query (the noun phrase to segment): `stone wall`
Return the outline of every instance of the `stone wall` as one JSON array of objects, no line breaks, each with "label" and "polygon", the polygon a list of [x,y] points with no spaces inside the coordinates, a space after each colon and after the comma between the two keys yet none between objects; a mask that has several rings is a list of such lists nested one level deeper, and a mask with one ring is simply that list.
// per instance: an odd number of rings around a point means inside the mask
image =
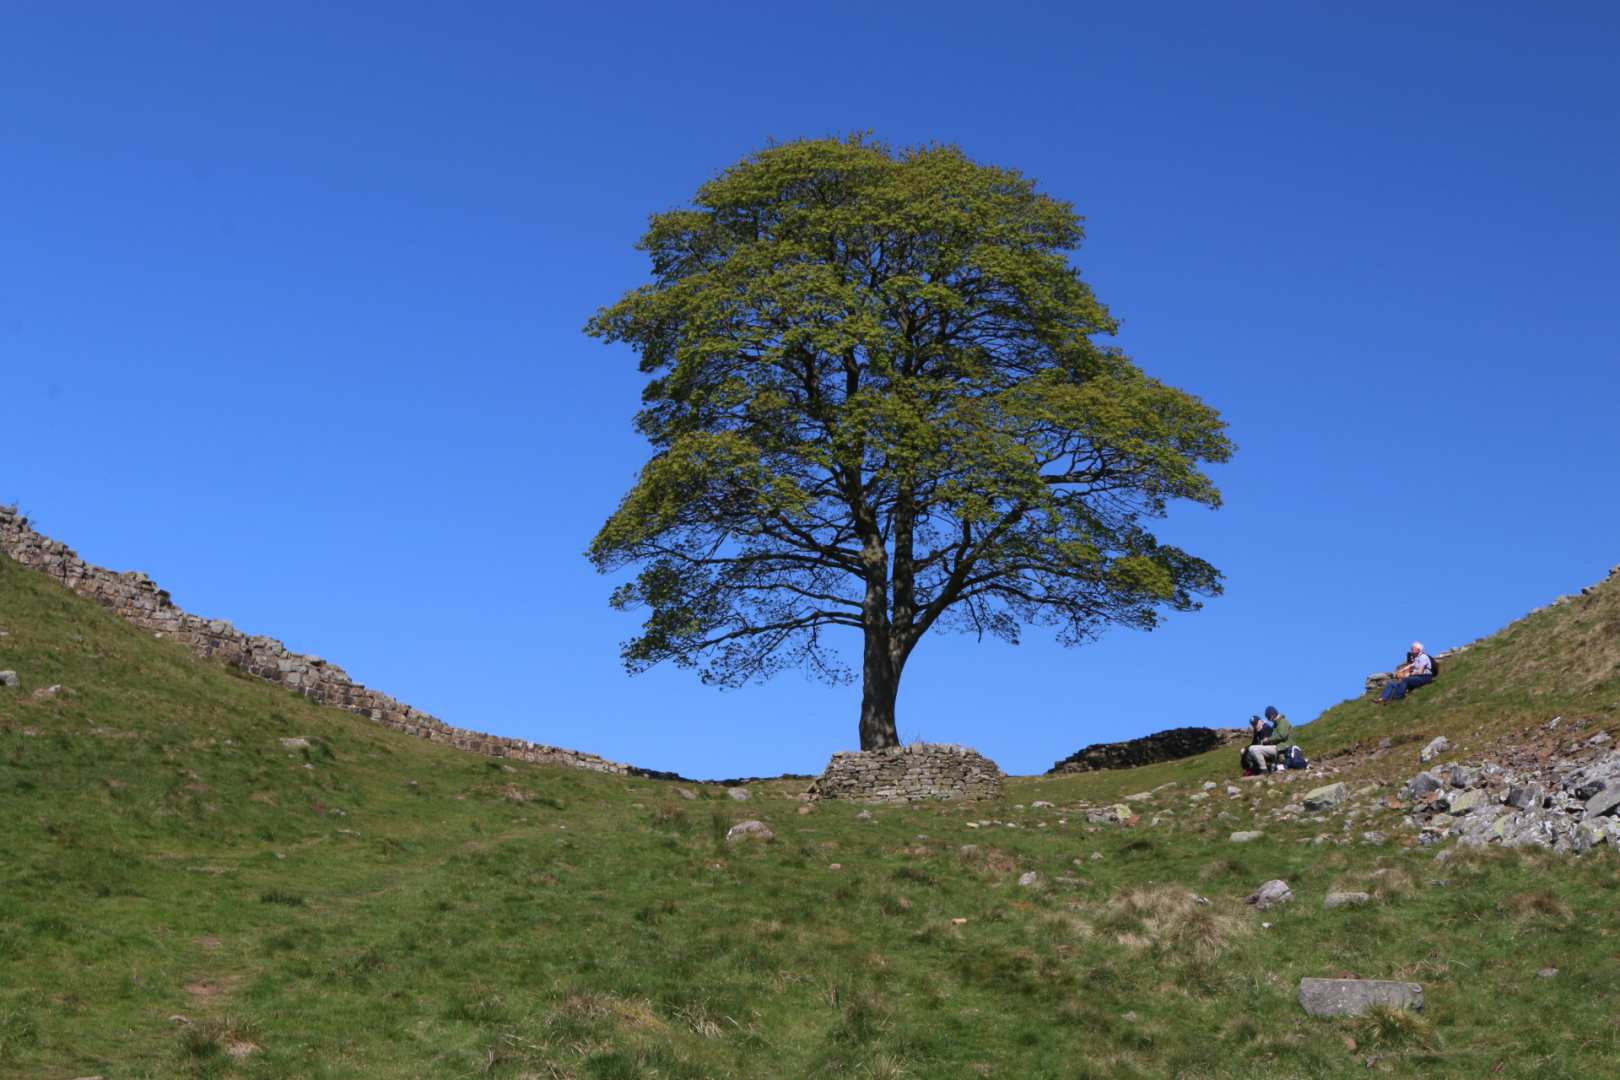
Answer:
[{"label": "stone wall", "polygon": [[357,713],[394,730],[482,755],[581,768],[605,773],[647,775],[656,774],[591,754],[457,728],[382,693],[354,682],[341,668],[321,658],[292,652],[276,639],[243,633],[226,621],[201,617],[181,610],[147,575],[137,572],[116,572],[88,564],[67,546],[35,532],[14,507],[0,507],[0,554],[52,577],[76,593],[91,598],[153,637],[178,641],[199,658],[215,657],[263,680],[283,686],[318,703]]},{"label": "stone wall", "polygon": [[1129,768],[1193,756],[1226,746],[1250,742],[1250,732],[1245,729],[1220,729],[1197,727],[1181,727],[1159,732],[1133,740],[1089,745],[1055,764],[1048,774],[1075,773],[1099,770]]},{"label": "stone wall", "polygon": [[1004,775],[996,764],[972,749],[952,744],[918,744],[861,752],[841,752],[834,754],[824,773],[810,786],[810,798],[845,799],[868,802],[911,802],[933,800],[990,799],[1000,798]]}]

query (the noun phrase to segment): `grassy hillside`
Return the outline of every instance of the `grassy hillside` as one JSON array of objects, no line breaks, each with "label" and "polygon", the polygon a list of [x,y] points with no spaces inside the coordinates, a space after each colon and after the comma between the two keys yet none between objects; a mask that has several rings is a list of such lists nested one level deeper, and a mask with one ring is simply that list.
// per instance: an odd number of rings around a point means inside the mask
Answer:
[{"label": "grassy hillside", "polygon": [[[905,809],[822,804],[801,815],[796,784],[756,784],[746,804],[715,790],[540,766],[510,765],[435,747],[192,659],[175,645],[145,637],[43,578],[0,560],[0,668],[16,668],[24,683],[0,698],[0,1077],[578,1077],[1159,1077],[1396,1075],[1591,1077],[1620,1065],[1620,861],[1608,848],[1578,861],[1535,851],[1482,850],[1436,864],[1387,810],[1366,809],[1354,820],[1278,820],[1270,814],[1317,778],[1243,783],[1236,797],[1200,785],[1232,777],[1231,751],[1129,772],[1013,780],[1005,804]],[[1565,715],[1585,733],[1620,729],[1620,592],[1611,586],[1535,615],[1456,659],[1440,682],[1394,709],[1347,702],[1304,730],[1306,749],[1356,784],[1393,783],[1416,770],[1415,740],[1440,733],[1477,748]],[[1293,1000],[1300,976],[1349,974],[1422,981],[1429,1010],[1333,1022],[1307,1019]],[[1089,825],[1085,807],[1156,788],[1134,825]],[[1241,898],[1270,877],[1286,878],[1299,899],[1261,915]],[[777,838],[726,845],[725,829],[745,817],[767,821]],[[1374,893],[1368,907],[1323,911],[1322,896],[1340,886]],[[1259,823],[1264,841],[1232,845],[1227,834]],[[1402,742],[1376,759],[1370,749],[1385,736]]]}]

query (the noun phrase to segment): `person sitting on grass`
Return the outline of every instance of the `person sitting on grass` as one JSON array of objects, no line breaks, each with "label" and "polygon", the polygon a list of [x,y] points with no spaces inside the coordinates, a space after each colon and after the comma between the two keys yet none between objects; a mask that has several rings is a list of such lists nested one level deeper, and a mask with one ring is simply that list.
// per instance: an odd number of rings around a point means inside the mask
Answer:
[{"label": "person sitting on grass", "polygon": [[1257,717],[1251,721],[1254,741],[1247,749],[1247,764],[1256,773],[1267,773],[1278,764],[1284,747],[1291,741],[1292,731],[1290,721],[1273,706],[1266,706],[1263,720]]},{"label": "person sitting on grass", "polygon": [[1408,692],[1434,681],[1435,669],[1433,660],[1425,651],[1421,642],[1413,642],[1404,663],[1394,671],[1394,677],[1384,688],[1378,704],[1403,699]]}]

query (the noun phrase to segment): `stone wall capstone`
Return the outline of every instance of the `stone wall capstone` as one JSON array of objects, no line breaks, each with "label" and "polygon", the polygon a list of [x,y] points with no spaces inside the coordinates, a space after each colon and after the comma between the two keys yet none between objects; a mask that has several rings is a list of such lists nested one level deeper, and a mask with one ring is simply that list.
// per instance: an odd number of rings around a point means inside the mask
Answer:
[{"label": "stone wall capstone", "polygon": [[318,703],[365,716],[382,725],[413,736],[481,755],[580,768],[605,773],[643,775],[651,772],[608,760],[597,755],[457,728],[378,691],[354,682],[342,668],[318,657],[291,652],[277,639],[243,633],[226,621],[201,617],[181,610],[147,575],[137,572],[117,572],[88,564],[66,545],[37,533],[15,507],[0,506],[0,554],[52,577],[77,594],[91,598],[136,627],[158,638],[181,642],[198,658],[216,657],[260,679],[283,686]]},{"label": "stone wall capstone", "polygon": [[949,800],[995,799],[1001,797],[1004,774],[994,762],[970,748],[955,745],[919,743],[870,751],[850,751],[835,753],[823,774],[811,786],[807,794],[813,799],[842,799],[874,803]]}]

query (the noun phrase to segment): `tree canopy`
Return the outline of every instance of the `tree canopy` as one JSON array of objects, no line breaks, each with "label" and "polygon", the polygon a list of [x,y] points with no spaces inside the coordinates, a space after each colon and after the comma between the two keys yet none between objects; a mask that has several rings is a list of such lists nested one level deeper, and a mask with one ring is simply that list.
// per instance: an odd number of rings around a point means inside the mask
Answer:
[{"label": "tree canopy", "polygon": [[646,610],[643,631],[622,646],[632,672],[666,660],[700,669],[703,679],[731,686],[798,665],[831,680],[850,678],[828,630],[845,626],[862,634],[861,748],[896,745],[895,702],[903,667],[922,636],[938,626],[1016,642],[1024,625],[1052,626],[1063,644],[1084,643],[1112,624],[1151,630],[1165,609],[1189,610],[1220,589],[1220,574],[1206,562],[1157,539],[1143,524],[1162,517],[1173,498],[1218,507],[1219,492],[1200,464],[1227,460],[1233,449],[1218,413],[1193,395],[1148,377],[1120,349],[1101,343],[1117,326],[1067,257],[1083,240],[1081,218],[1017,171],[975,163],[951,145],[898,150],[859,137],[786,143],[754,153],[699,188],[691,207],[653,215],[640,247],[651,255],[652,279],[593,316],[587,333],[633,347],[648,378],[636,424],[654,453],[588,550],[599,570],[638,569],[611,597],[615,607]]}]

